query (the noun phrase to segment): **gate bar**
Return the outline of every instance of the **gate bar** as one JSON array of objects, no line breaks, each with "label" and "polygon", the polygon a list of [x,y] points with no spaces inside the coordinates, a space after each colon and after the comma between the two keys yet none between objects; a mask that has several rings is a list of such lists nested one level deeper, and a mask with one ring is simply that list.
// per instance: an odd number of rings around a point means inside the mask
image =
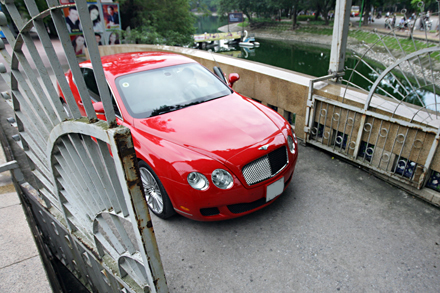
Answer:
[{"label": "gate bar", "polygon": [[346,54],[346,47],[348,35],[350,19],[350,14],[351,10],[352,0],[337,0],[336,2],[334,23],[333,32],[330,61],[329,68],[329,73],[334,75],[339,74],[344,71],[344,66]]}]

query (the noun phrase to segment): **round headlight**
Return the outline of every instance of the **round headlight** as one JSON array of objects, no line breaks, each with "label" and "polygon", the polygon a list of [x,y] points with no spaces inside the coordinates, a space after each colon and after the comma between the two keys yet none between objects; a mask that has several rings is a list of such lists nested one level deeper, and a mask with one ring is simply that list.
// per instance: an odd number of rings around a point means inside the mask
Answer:
[{"label": "round headlight", "polygon": [[295,145],[292,137],[290,136],[288,136],[287,139],[288,144],[290,152],[293,153],[295,152]]},{"label": "round headlight", "polygon": [[294,143],[298,143],[297,137],[293,129],[291,128],[292,133],[294,141],[296,142]]},{"label": "round headlight", "polygon": [[221,189],[228,189],[232,187],[233,183],[233,179],[230,173],[225,170],[221,169],[217,169],[213,171],[211,178],[214,185]]},{"label": "round headlight", "polygon": [[191,187],[192,187],[197,190],[204,190],[209,187],[209,183],[207,179],[203,174],[196,172],[192,172],[187,176],[187,180]]}]

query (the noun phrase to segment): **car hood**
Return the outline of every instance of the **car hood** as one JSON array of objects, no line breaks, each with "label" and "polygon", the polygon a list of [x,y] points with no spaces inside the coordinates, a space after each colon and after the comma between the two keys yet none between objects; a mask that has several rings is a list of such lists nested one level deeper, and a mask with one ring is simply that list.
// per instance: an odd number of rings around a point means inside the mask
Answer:
[{"label": "car hood", "polygon": [[281,132],[272,120],[260,109],[255,106],[251,101],[233,93],[231,95],[199,104],[161,115],[145,119],[135,119],[134,124],[137,131],[147,133],[204,154],[210,157],[225,161],[245,150],[250,147],[277,135]]}]

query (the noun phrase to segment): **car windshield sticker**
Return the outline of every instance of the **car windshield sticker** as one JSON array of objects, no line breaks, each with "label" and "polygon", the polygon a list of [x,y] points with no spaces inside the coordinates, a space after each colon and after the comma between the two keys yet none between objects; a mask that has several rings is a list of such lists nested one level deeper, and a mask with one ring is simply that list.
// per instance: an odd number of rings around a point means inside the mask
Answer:
[{"label": "car windshield sticker", "polygon": [[127,82],[125,82],[121,85],[124,87],[129,87],[129,83]]}]

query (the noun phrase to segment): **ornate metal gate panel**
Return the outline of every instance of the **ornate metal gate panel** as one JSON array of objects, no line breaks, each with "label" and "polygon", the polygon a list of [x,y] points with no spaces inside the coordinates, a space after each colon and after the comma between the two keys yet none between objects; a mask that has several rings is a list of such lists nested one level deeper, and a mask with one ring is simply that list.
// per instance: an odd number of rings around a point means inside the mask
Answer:
[{"label": "ornate metal gate panel", "polygon": [[[16,37],[10,29],[4,14],[0,14],[0,26],[13,50],[11,55],[0,40],[1,52],[8,64],[0,66],[2,78],[10,85],[11,91],[2,93],[3,97],[11,101],[19,134],[17,140],[27,156],[34,184],[31,188],[26,188],[29,202],[48,252],[57,257],[90,291],[105,292],[168,292],[167,286],[139,173],[136,156],[129,129],[117,125],[110,93],[105,79],[86,0],[77,0],[76,4],[93,67],[100,95],[105,111],[106,121],[98,121],[75,55],[62,12],[62,7],[57,0],[47,0],[48,10],[39,11],[34,1],[25,0],[26,8],[32,18],[28,21],[23,21],[15,2],[2,1],[19,31]],[[87,116],[82,117],[64,75],[61,64],[43,22],[48,15],[52,18],[79,91]],[[38,51],[30,32],[34,28],[45,52]],[[56,79],[56,84],[52,81],[43,61],[46,54]],[[56,90],[57,83],[68,102],[64,105]]]},{"label": "ornate metal gate panel", "polygon": [[314,102],[313,127],[311,127],[308,143],[321,147],[331,152],[336,153],[367,167],[398,180],[419,188],[423,185],[425,177],[423,176],[428,158],[429,150],[435,139],[437,129],[408,122],[370,111],[363,112],[360,108],[320,97],[314,95]]}]

